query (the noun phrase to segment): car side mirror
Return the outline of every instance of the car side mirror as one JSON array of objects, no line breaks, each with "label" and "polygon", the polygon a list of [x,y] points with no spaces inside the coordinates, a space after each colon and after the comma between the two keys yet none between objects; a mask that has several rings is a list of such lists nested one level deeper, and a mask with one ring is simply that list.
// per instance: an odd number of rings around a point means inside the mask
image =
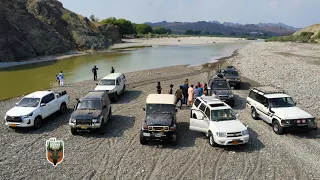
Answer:
[{"label": "car side mirror", "polygon": [[45,103],[41,103],[40,106],[42,107],[47,105]]},{"label": "car side mirror", "polygon": [[146,111],[145,107],[144,109],[143,107],[143,111]]},{"label": "car side mirror", "polygon": [[179,109],[175,109],[175,112],[179,111],[177,110]]},{"label": "car side mirror", "polygon": [[78,100],[80,99],[76,98],[77,101],[80,101]]},{"label": "car side mirror", "polygon": [[18,106],[18,103],[15,103],[15,106]]},{"label": "car side mirror", "polygon": [[108,106],[104,105],[103,104],[102,109],[106,109],[107,107]]},{"label": "car side mirror", "polygon": [[95,84],[98,85],[98,83]]}]

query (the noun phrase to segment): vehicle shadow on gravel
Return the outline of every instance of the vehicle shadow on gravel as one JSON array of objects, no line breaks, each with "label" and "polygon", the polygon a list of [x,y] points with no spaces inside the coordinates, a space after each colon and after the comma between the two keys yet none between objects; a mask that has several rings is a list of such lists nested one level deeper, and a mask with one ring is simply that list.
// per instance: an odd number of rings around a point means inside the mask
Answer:
[{"label": "vehicle shadow on gravel", "polygon": [[129,103],[134,100],[140,97],[140,96],[142,92],[143,91],[135,90],[127,90],[123,95],[119,96],[118,101],[115,103],[113,104],[125,104]]},{"label": "vehicle shadow on gravel", "polygon": [[305,130],[297,129],[287,129],[285,133],[285,134],[294,136],[305,139],[320,139],[320,131],[319,126],[317,130],[313,130],[309,132]]},{"label": "vehicle shadow on gravel", "polygon": [[253,129],[249,128],[248,129],[250,137],[249,142],[247,144],[232,146],[225,146],[224,149],[228,151],[241,152],[245,152],[250,153],[256,151],[258,151],[264,148],[265,146],[258,138],[257,139],[258,135]]},{"label": "vehicle shadow on gravel", "polygon": [[81,132],[80,131],[79,136],[86,137],[106,138],[123,137],[124,132],[128,129],[132,128],[134,125],[135,121],[135,117],[131,117],[118,115],[114,115],[111,120],[106,123],[104,129],[104,134],[102,135],[97,134],[95,131],[89,132]]},{"label": "vehicle shadow on gravel", "polygon": [[235,102],[233,109],[236,110],[242,110],[246,108],[246,99],[236,94],[234,94]]},{"label": "vehicle shadow on gravel", "polygon": [[42,123],[42,127],[38,129],[34,129],[33,127],[27,128],[19,128],[15,129],[15,132],[20,133],[39,134],[52,131],[57,129],[62,126],[68,124],[69,120],[70,117],[73,111],[73,109],[72,108],[68,108],[67,112],[61,115],[60,112],[57,112],[46,118]]},{"label": "vehicle shadow on gravel", "polygon": [[177,145],[175,146],[170,145],[169,142],[153,141],[152,141],[147,145],[152,146],[160,146],[163,148],[174,149],[178,149],[186,147],[193,147],[197,138],[206,138],[204,135],[204,134],[198,132],[192,131],[189,130],[189,123],[187,122],[177,122]]}]

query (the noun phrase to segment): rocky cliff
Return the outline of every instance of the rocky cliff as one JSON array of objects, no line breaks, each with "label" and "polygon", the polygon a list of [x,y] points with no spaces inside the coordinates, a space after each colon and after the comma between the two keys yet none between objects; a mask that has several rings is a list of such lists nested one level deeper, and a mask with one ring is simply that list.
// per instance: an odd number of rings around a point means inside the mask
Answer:
[{"label": "rocky cliff", "polygon": [[120,41],[119,30],[115,27],[110,25],[106,27],[97,27],[87,18],[72,12],[64,8],[61,2],[54,0],[21,0],[17,1],[7,0],[0,0],[0,61],[17,61],[38,56],[55,54],[67,52],[71,50],[100,49],[106,48],[112,43]]}]

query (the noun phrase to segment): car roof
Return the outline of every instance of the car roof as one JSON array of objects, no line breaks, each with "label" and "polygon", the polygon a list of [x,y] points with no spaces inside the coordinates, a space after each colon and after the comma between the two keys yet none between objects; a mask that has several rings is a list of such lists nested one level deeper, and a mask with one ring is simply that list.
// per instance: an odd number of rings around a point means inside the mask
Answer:
[{"label": "car roof", "polygon": [[91,92],[87,92],[89,93],[87,94],[83,97],[80,99],[99,99],[107,92],[103,91],[89,91]]},{"label": "car roof", "polygon": [[149,94],[147,98],[146,99],[146,104],[175,104],[176,102],[176,96],[172,94]]},{"label": "car roof", "polygon": [[102,78],[103,79],[115,79],[123,74],[121,73],[112,73]]},{"label": "car roof", "polygon": [[32,98],[41,98],[51,93],[54,93],[51,91],[37,91],[35,92],[34,92],[25,96],[25,97]]},{"label": "car roof", "polygon": [[198,99],[199,99],[205,103],[210,109],[210,110],[225,109],[230,109],[231,107],[224,102],[217,98],[213,96],[204,96],[202,97],[198,97]]},{"label": "car roof", "polygon": [[275,94],[265,94],[264,96],[269,99],[276,98],[290,97],[290,96],[286,94],[277,93]]}]

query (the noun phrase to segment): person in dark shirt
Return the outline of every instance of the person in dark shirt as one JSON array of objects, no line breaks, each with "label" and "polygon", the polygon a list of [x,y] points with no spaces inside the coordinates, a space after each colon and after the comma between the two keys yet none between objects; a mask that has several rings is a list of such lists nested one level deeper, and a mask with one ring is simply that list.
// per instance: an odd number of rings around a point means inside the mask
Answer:
[{"label": "person in dark shirt", "polygon": [[183,86],[180,86],[180,90],[179,88],[175,93],[176,99],[177,97],[176,104],[180,101],[180,109],[182,109],[183,100],[182,102],[183,94]]},{"label": "person in dark shirt", "polygon": [[188,94],[188,90],[189,86],[188,85],[188,81],[184,81],[186,82],[182,85],[183,89],[182,88],[183,94],[183,101],[182,99],[184,105],[185,103],[187,105]]},{"label": "person in dark shirt", "polygon": [[161,84],[159,81],[156,88],[157,88],[157,93],[160,94],[161,94],[161,89],[162,91]]},{"label": "person in dark shirt", "polygon": [[112,66],[111,73],[114,73],[115,71],[113,67]]},{"label": "person in dark shirt", "polygon": [[170,89],[168,91],[169,94],[173,94],[173,86],[175,85],[171,84],[170,87]]},{"label": "person in dark shirt", "polygon": [[92,72],[94,76],[94,81],[98,80],[97,79],[97,71],[98,69],[95,65],[94,68],[93,67]]},{"label": "person in dark shirt", "polygon": [[208,89],[207,84],[204,84],[203,95],[206,96],[208,95]]}]

